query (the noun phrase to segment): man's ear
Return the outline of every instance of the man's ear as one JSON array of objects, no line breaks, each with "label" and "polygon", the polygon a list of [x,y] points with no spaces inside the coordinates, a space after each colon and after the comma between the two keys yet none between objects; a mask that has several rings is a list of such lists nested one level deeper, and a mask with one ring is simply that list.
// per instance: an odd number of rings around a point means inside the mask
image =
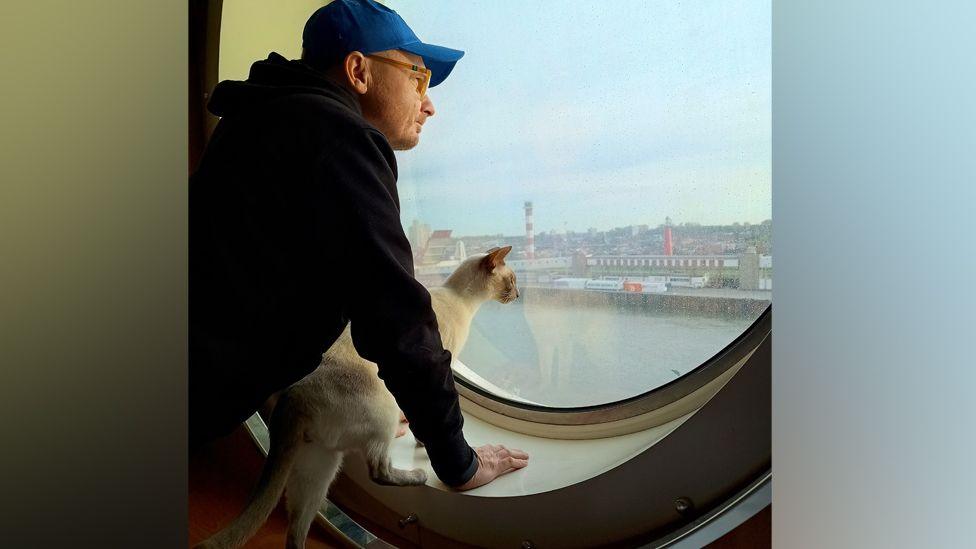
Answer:
[{"label": "man's ear", "polygon": [[369,79],[370,75],[365,56],[360,51],[353,51],[346,56],[343,62],[344,76],[346,81],[356,93],[363,95],[367,92],[369,85]]},{"label": "man's ear", "polygon": [[506,246],[501,248],[496,247],[488,250],[487,255],[482,259],[480,264],[484,270],[490,272],[499,266],[503,265],[505,256],[512,250],[512,246]]}]

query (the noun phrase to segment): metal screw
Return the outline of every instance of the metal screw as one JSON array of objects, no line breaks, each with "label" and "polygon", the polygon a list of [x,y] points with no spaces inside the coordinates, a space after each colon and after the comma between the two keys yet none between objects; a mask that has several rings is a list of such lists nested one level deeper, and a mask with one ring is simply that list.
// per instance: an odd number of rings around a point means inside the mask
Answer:
[{"label": "metal screw", "polygon": [[418,521],[418,517],[414,514],[409,514],[408,516],[398,521],[398,524],[401,529],[405,528],[409,524],[414,523]]},{"label": "metal screw", "polygon": [[689,498],[685,497],[679,497],[674,501],[675,508],[679,514],[684,514],[690,511],[693,506],[693,502]]}]

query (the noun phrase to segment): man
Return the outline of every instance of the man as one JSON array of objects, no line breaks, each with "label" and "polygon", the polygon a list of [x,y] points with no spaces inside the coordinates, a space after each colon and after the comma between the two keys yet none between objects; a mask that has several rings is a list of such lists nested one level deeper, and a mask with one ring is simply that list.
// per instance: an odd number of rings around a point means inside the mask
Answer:
[{"label": "man", "polygon": [[323,354],[350,321],[356,351],[379,366],[379,374],[400,405],[417,439],[424,442],[435,473],[446,484],[466,491],[527,464],[527,453],[490,444],[474,450],[465,441],[449,353],[442,346],[428,291],[414,279],[411,252],[399,220],[395,150],[407,150],[418,144],[423,125],[436,112],[426,90],[443,82],[464,52],[422,43],[395,12],[370,0],[338,0],[314,12],[304,27],[302,61],[288,61],[276,53],[252,65],[248,81],[224,81],[215,88],[208,108],[221,118],[190,186],[190,443],[194,447],[234,429],[272,395],[313,372]]}]

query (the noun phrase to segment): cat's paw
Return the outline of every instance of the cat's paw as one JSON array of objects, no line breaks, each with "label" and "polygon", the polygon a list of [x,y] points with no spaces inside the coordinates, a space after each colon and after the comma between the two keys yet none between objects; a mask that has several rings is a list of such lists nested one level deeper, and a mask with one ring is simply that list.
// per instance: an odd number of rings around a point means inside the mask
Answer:
[{"label": "cat's paw", "polygon": [[414,469],[409,471],[411,479],[411,485],[422,485],[426,484],[427,478],[427,474],[425,470],[421,469]]}]

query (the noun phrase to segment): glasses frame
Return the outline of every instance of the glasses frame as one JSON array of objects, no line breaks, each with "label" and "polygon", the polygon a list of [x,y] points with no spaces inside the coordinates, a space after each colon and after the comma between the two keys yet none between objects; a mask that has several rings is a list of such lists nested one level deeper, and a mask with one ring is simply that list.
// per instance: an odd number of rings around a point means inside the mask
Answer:
[{"label": "glasses frame", "polygon": [[417,90],[422,98],[425,96],[430,82],[432,73],[430,69],[413,64],[394,60],[376,55],[367,55],[367,57],[392,65],[408,69],[412,71],[420,73],[423,77],[418,85]]}]

